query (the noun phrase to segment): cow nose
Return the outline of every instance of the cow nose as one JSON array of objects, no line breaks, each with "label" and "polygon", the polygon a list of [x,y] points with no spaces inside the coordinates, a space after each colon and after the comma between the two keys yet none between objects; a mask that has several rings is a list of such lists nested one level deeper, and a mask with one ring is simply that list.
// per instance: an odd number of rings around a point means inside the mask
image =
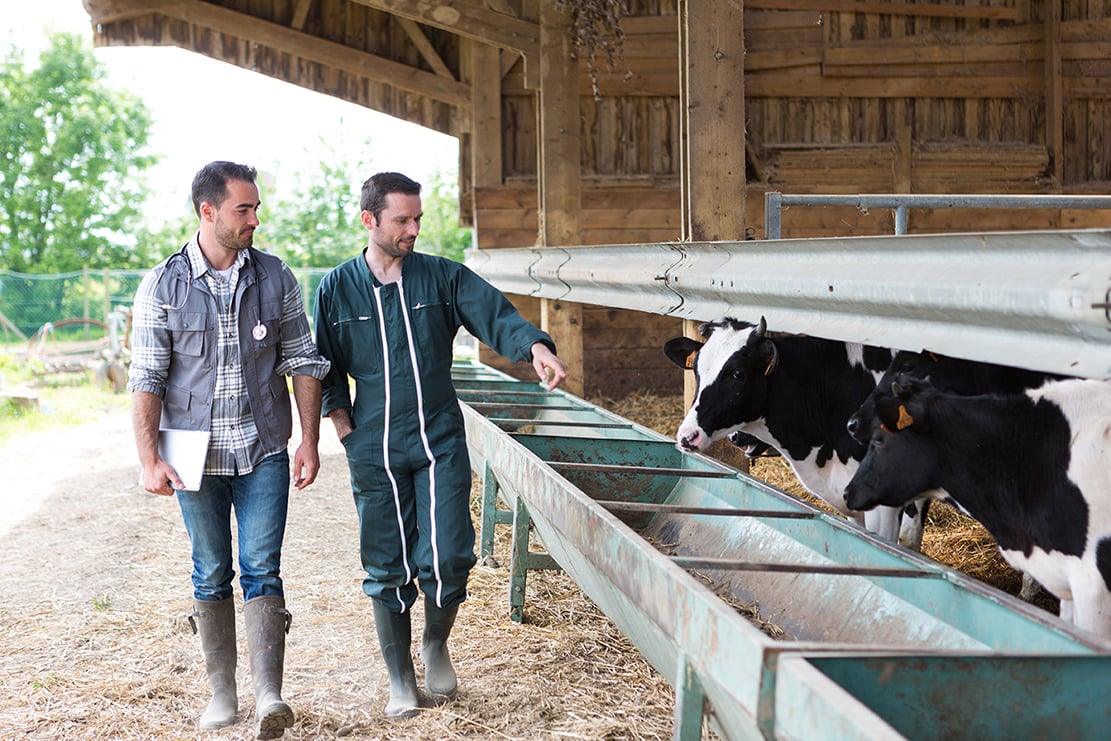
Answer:
[{"label": "cow nose", "polygon": [[688,434],[679,436],[679,444],[683,449],[692,451],[697,450],[700,438],[700,433],[697,429]]}]

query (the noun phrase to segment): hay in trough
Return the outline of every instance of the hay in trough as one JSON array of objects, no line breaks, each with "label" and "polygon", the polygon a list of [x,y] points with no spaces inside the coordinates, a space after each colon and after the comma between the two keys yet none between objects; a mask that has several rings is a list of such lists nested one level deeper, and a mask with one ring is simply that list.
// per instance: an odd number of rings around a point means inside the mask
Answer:
[{"label": "hay in trough", "polygon": [[[1018,595],[1022,585],[1021,573],[1012,568],[1002,557],[992,537],[980,523],[941,502],[932,502],[928,516],[922,552],[936,560],[1010,594]],[[674,435],[685,413],[683,396],[658,396],[646,394],[635,394],[620,402],[604,399],[593,402],[669,437]],[[786,462],[780,456],[754,459],[749,464],[749,474],[813,505],[832,512],[829,506],[804,490]],[[737,468],[744,467],[743,456],[736,447],[723,440],[713,444],[708,451],[709,455]],[[1043,591],[1032,602],[1055,615],[1058,610],[1058,600]]]}]

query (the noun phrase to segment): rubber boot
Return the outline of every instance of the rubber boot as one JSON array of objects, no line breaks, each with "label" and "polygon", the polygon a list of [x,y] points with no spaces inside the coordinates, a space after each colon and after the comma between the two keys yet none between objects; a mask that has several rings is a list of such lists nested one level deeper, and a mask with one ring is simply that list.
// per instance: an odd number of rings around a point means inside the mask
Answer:
[{"label": "rubber boot", "polygon": [[219,729],[233,724],[237,721],[238,701],[235,673],[237,658],[234,601],[231,597],[219,601],[194,600],[194,611],[188,618],[194,632],[200,634],[202,649],[207,673],[213,696],[206,709],[200,717],[198,727],[203,730]]},{"label": "rubber boot", "polygon": [[372,599],[373,610],[379,643],[383,659],[386,664],[389,678],[390,696],[384,714],[389,718],[401,719],[415,716],[419,710],[419,696],[411,650],[411,617],[409,612],[394,613],[378,600]]},{"label": "rubber boot", "polygon": [[281,699],[286,634],[293,618],[285,607],[284,597],[263,596],[249,600],[244,607],[245,622],[252,679],[256,701],[256,739],[277,739],[283,735],[285,729],[293,725],[295,719],[292,709]]},{"label": "rubber boot", "polygon": [[451,661],[447,646],[447,641],[453,626],[458,610],[458,604],[448,608],[437,607],[433,601],[425,598],[425,623],[421,648],[421,656],[425,666],[425,678],[427,690],[434,698],[439,697],[454,698],[457,688],[457,676]]}]

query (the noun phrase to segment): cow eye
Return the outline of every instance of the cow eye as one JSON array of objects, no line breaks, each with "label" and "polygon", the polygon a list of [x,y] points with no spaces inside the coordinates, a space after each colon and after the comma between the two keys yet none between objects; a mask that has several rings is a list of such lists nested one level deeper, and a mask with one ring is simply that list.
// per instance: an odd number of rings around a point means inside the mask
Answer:
[{"label": "cow eye", "polygon": [[732,377],[736,380],[743,380],[745,377],[745,372],[743,368],[737,368],[732,371]]}]

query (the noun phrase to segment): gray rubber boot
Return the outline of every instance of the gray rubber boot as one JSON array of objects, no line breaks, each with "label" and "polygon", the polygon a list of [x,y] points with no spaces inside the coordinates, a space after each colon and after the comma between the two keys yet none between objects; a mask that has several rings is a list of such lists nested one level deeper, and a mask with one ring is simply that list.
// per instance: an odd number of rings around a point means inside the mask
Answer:
[{"label": "gray rubber boot", "polygon": [[419,710],[419,696],[411,650],[411,617],[409,612],[399,613],[392,612],[378,600],[372,599],[374,616],[380,648],[389,675],[390,697],[384,713],[389,718],[401,719],[415,716]]},{"label": "gray rubber boot", "polygon": [[202,649],[207,673],[213,695],[206,709],[200,717],[198,727],[203,730],[219,729],[237,722],[238,700],[235,674],[237,659],[234,602],[233,597],[217,601],[194,600],[194,611],[188,618],[194,632],[200,634]]},{"label": "gray rubber boot", "polygon": [[293,725],[295,719],[292,709],[281,699],[286,634],[293,618],[285,607],[284,597],[263,596],[249,600],[244,607],[245,622],[252,679],[256,701],[256,739],[277,739],[283,735],[285,729]]},{"label": "gray rubber boot", "polygon": [[425,609],[425,624],[422,639],[421,656],[425,666],[425,678],[427,690],[434,698],[439,697],[454,698],[457,688],[457,676],[451,661],[447,646],[447,641],[453,626],[458,610],[458,604],[448,608],[438,608],[432,600],[426,598],[424,603]]}]

